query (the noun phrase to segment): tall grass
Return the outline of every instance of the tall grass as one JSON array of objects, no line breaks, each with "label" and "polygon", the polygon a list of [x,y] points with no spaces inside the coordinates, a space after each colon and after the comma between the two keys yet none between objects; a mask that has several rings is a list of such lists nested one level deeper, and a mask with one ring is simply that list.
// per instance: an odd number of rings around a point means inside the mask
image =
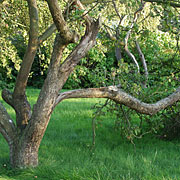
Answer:
[{"label": "tall grass", "polygon": [[[96,130],[96,144],[94,148],[92,148],[92,132],[91,121],[93,112],[91,108],[93,104],[98,102],[98,99],[73,99],[69,100],[65,100],[57,106],[52,116],[39,150],[39,166],[35,168],[23,170],[15,170],[11,169],[8,160],[9,156],[8,147],[2,136],[0,136],[0,180],[32,180],[36,179],[41,180],[180,180],[180,142],[178,141],[169,142],[156,139],[149,135],[139,140],[135,140],[135,146],[121,137],[119,132],[114,130],[112,117],[108,116],[103,119],[102,126],[98,126]],[[39,90],[32,89],[28,89],[28,97],[32,104],[35,103]],[[11,116],[15,117],[13,111],[6,105]]]}]

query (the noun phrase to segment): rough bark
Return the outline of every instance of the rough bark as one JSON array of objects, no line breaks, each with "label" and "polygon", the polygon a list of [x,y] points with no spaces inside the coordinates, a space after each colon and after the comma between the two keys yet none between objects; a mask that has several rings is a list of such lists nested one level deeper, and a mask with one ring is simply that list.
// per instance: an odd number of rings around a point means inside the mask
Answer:
[{"label": "rough bark", "polygon": [[[48,0],[47,1],[55,24],[51,26],[38,38],[38,13],[36,0],[27,0],[29,9],[30,23],[30,27],[28,47],[23,60],[20,71],[17,78],[14,91],[13,93],[5,89],[2,93],[3,98],[16,112],[16,126],[1,103],[0,104],[0,132],[6,140],[10,149],[10,156],[11,166],[20,168],[33,167],[38,166],[38,150],[42,139],[50,119],[52,112],[56,105],[64,99],[71,98],[108,98],[123,104],[144,114],[153,114],[162,109],[163,109],[172,104],[180,99],[180,87],[171,95],[153,104],[144,103],[114,86],[100,88],[81,90],[76,90],[59,94],[59,93],[70,74],[78,63],[95,44],[98,31],[99,31],[100,23],[99,19],[95,22],[84,12],[83,16],[86,22],[86,31],[80,42],[64,62],[61,62],[62,55],[65,48],[70,42],[75,42],[79,39],[77,33],[70,30],[63,16],[57,0],[52,1]],[[25,91],[29,74],[36,52],[38,45],[45,40],[57,29],[59,33],[56,36],[52,55],[47,77],[42,88],[37,101],[33,108],[32,115],[31,114],[31,108],[26,96]],[[75,0],[74,3],[80,10],[85,9],[79,0]]]},{"label": "rough bark", "polygon": [[[14,92],[12,93],[6,89],[3,90],[2,95],[3,99],[12,107],[16,110],[16,120],[17,128],[14,124],[1,104],[0,105],[0,115],[2,116],[0,119],[0,131],[8,142],[10,150],[10,160],[13,167],[23,168],[31,166],[37,166],[38,162],[38,152],[39,146],[47,126],[57,98],[59,91],[63,86],[69,75],[80,60],[95,44],[97,35],[99,28],[99,20],[95,22],[90,20],[87,14],[83,16],[86,22],[86,31],[80,42],[64,62],[62,64],[61,60],[64,49],[69,43],[78,41],[77,33],[71,31],[67,25],[62,15],[61,10],[58,5],[57,1],[47,1],[55,24],[48,28],[38,39],[38,17],[36,0],[27,0],[29,9],[30,19],[30,26],[29,41],[26,53],[25,54],[20,71],[18,75],[15,87]],[[36,52],[36,50],[39,44],[46,39],[54,32],[56,27],[59,32],[56,36],[52,55],[47,77],[42,88],[38,99],[33,108],[32,115],[31,114],[31,108],[25,94],[28,77]],[[76,1],[78,7],[82,9],[83,7],[80,1]]]},{"label": "rough bark", "polygon": [[9,145],[9,146],[13,143],[14,139],[15,138],[17,134],[15,125],[12,119],[11,119],[3,105],[0,102],[0,132],[6,140]]},{"label": "rough bark", "polygon": [[130,108],[135,110],[140,113],[145,114],[151,115],[155,114],[161,110],[162,110],[178,101],[180,101],[180,87],[178,87],[176,91],[167,97],[155,103],[151,104],[145,103],[134,97],[125,92],[121,89],[120,89],[115,86],[108,86],[110,87],[94,88],[82,89],[70,91],[62,93],[61,92],[56,100],[55,106],[60,102],[65,99],[74,98],[108,98],[120,104],[123,104]]},{"label": "rough bark", "polygon": [[31,70],[32,63],[33,63],[36,52],[38,45],[38,20],[39,22],[38,15],[38,10],[36,0],[27,0],[29,9],[30,24],[29,39],[28,46],[24,57],[22,62],[20,70],[17,77],[15,88],[13,95],[15,97],[17,97],[25,94],[25,90],[27,83],[28,78],[30,70]]},{"label": "rough bark", "polygon": [[59,31],[61,36],[62,36],[62,40],[63,40],[65,44],[74,43],[78,41],[79,39],[79,37],[77,33],[76,32],[72,32],[69,28],[65,20],[64,19],[62,12],[58,4],[58,1],[56,0],[50,1],[52,0],[46,0],[48,4],[51,14],[53,18],[53,20],[56,26],[58,31]]},{"label": "rough bark", "polygon": [[[10,156],[11,164],[15,167],[23,168],[31,166],[37,166],[38,162],[38,151],[40,143],[42,139],[50,118],[52,112],[54,108],[54,104],[57,98],[59,90],[62,88],[69,75],[73,70],[76,65],[80,60],[88,51],[95,44],[96,38],[97,33],[99,29],[99,21],[93,22],[91,27],[87,30],[84,36],[81,40],[79,44],[64,62],[65,63],[61,63],[61,59],[63,51],[66,46],[64,42],[64,38],[62,41],[62,37],[59,33],[55,40],[54,49],[52,55],[51,61],[48,74],[39,96],[38,100],[33,109],[33,113],[29,122],[22,134],[18,138],[14,140],[12,145],[10,147]],[[7,101],[11,101],[11,98],[5,100]]]},{"label": "rough bark", "polygon": [[12,142],[14,143],[9,146],[10,152],[10,162],[13,168],[21,168],[32,167],[36,167],[38,164],[38,148],[31,143],[32,142],[25,143],[18,138],[17,138]]},{"label": "rough bark", "polygon": [[69,75],[73,70],[76,65],[80,60],[89,50],[91,48],[94,46],[96,40],[96,36],[98,32],[99,28],[99,21],[95,22],[93,22],[91,27],[90,28],[85,34],[78,45],[77,46],[64,62],[61,65],[61,58],[65,45],[62,44],[61,37],[59,34],[56,38],[56,39],[53,52],[48,74],[39,96],[39,97],[36,104],[33,109],[33,113],[30,121],[24,133],[25,134],[23,142],[32,142],[33,140],[33,147],[35,146],[38,148],[47,126],[52,112],[54,108],[54,104],[57,98],[59,91],[63,86],[67,79]]},{"label": "rough bark", "polygon": [[[14,91],[12,95],[12,99],[11,103],[8,103],[15,109],[16,115],[16,119],[17,127],[22,130],[23,130],[26,125],[27,125],[31,115],[31,108],[26,96],[25,91],[27,84],[27,82],[33,61],[36,54],[36,52],[38,45],[38,10],[36,0],[27,0],[29,9],[30,24],[29,39],[28,46],[22,62],[20,70],[17,77],[15,86]],[[4,100],[9,99],[4,96]]]}]

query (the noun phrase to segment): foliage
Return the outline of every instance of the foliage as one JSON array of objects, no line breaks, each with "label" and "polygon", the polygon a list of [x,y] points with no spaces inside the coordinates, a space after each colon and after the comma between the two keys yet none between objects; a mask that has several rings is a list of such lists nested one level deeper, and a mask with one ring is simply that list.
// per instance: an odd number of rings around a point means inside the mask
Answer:
[{"label": "foliage", "polygon": [[116,59],[111,57],[107,57],[107,56],[99,46],[102,46],[98,44],[96,46],[89,51],[85,58],[81,59],[80,63],[78,65],[74,71],[69,78],[64,88],[72,89],[73,88],[80,88],[95,87],[104,86],[112,83],[109,78],[111,69],[116,65]]},{"label": "foliage", "polygon": [[[20,65],[24,56],[27,45],[27,36],[29,25],[28,8],[20,8],[27,5],[25,1],[17,0],[19,1],[6,1],[0,5],[1,10],[0,13],[0,18],[1,22],[0,26],[1,30],[0,35],[0,73],[2,77],[2,81],[7,84],[14,83],[18,72],[20,68]],[[50,61],[50,55],[52,50],[52,46],[54,35],[48,41],[43,43],[39,48],[34,62],[30,76],[29,85],[37,87],[41,87],[42,82],[45,78],[48,65]],[[48,9],[46,3],[41,1],[38,5],[40,8],[39,17],[40,15],[40,26],[39,28],[41,33],[49,26],[52,21],[50,18]],[[0,83],[2,89],[4,85]]]},{"label": "foliage", "polygon": [[[89,53],[79,64],[69,78],[64,88],[72,89],[76,88],[97,87],[111,84],[110,80],[113,72],[118,66],[118,62],[115,56],[115,50],[117,43],[117,41],[110,40],[105,27],[107,26],[112,29],[112,34],[115,34],[118,30],[118,39],[122,41],[126,35],[133,18],[133,13],[137,10],[140,5],[138,1],[124,1],[115,3],[122,18],[124,17],[121,25],[117,26],[119,17],[112,3],[103,4],[103,3],[92,4],[88,6],[89,12],[90,15],[96,18],[98,14],[103,14],[102,18],[104,23],[101,31],[98,36],[98,43],[96,47],[92,49]],[[14,83],[22,60],[24,55],[27,44],[27,35],[29,24],[27,8],[20,8],[27,2],[19,1],[11,1],[1,4],[1,25],[0,63],[0,72],[4,82],[10,83]],[[171,51],[170,54],[173,51],[172,45],[169,45],[169,41],[173,41],[178,36],[170,37],[167,33],[161,34],[156,31],[158,26],[162,25],[169,17],[168,22],[174,17],[173,21],[178,20],[172,14],[177,16],[177,12],[174,12],[172,7],[152,5],[147,3],[138,20],[134,28],[129,41],[130,48],[136,57],[139,57],[134,46],[134,41],[136,37],[139,40],[144,54],[149,65],[156,63],[155,57],[159,58],[164,52],[162,52],[163,46],[166,46],[166,51]],[[40,87],[46,76],[48,65],[50,61],[50,55],[52,51],[52,43],[54,36],[40,46],[38,50],[32,69],[29,80],[29,85],[31,86]],[[39,13],[40,17],[40,32],[42,33],[46,27],[48,27],[52,21],[50,18],[46,2],[40,1],[38,3],[40,11]],[[84,29],[83,22],[81,19],[83,11],[74,10],[69,14],[67,14],[69,23],[82,34]],[[132,60],[122,51],[123,58],[125,63],[132,64]],[[67,55],[74,46],[70,45],[67,50]],[[162,67],[154,65],[155,69],[153,71]],[[161,65],[160,58],[157,62]],[[169,71],[169,65],[165,71]],[[13,2],[13,8],[10,6]],[[65,6],[63,2],[61,6]],[[165,37],[169,36],[169,40]],[[161,45],[159,42],[161,39]],[[164,54],[169,54],[168,52]]]},{"label": "foliage", "polygon": [[[164,34],[160,33],[151,33],[150,31],[148,36],[142,37],[140,44],[145,55],[148,64],[148,68],[149,74],[147,85],[148,86],[144,87],[144,81],[146,81],[142,70],[140,74],[136,72],[136,67],[127,59],[121,59],[121,63],[115,68],[111,71],[114,76],[110,76],[112,84],[118,85],[123,90],[140,99],[144,102],[153,103],[167,96],[176,89],[179,85],[180,79],[180,71],[179,69],[180,65],[178,60],[179,56],[179,52],[176,51],[175,43],[169,41],[170,37],[168,33]],[[139,114],[132,110],[124,106],[109,100],[108,103],[98,104],[94,105],[95,112],[94,117],[98,123],[96,124],[101,123],[102,116],[106,115],[110,113],[112,118],[114,118],[114,128],[119,131],[122,136],[133,142],[135,138],[141,138],[144,134],[149,133],[155,133],[158,137],[162,137],[168,139],[179,138],[179,125],[180,121],[179,116],[180,111],[179,107],[179,103],[164,110],[153,116]],[[135,48],[132,51],[138,59],[138,55]]]}]

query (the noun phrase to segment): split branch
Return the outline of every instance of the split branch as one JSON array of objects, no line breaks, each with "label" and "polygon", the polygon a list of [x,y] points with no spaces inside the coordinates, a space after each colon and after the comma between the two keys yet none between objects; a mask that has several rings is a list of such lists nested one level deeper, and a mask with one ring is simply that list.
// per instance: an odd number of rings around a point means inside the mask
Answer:
[{"label": "split branch", "polygon": [[[88,15],[87,11],[85,11],[85,9],[79,0],[77,0],[70,4],[65,11],[65,16],[66,14],[66,13],[72,4],[76,4],[77,8],[80,10],[84,10],[84,12],[82,18],[84,18],[88,26],[90,26],[90,25],[92,21],[91,17]],[[40,37],[39,35],[39,44],[40,44],[52,35],[57,29],[55,24],[54,23],[48,28],[47,29]]]},{"label": "split branch", "polygon": [[61,92],[56,100],[55,106],[60,102],[65,99],[74,98],[108,98],[120,104],[126,105],[128,107],[135,110],[140,113],[144,114],[151,115],[155,114],[161,110],[162,110],[178,101],[180,101],[180,87],[178,87],[176,91],[167,97],[152,104],[145,103],[123,91],[123,90],[118,88],[115,86],[108,86],[110,87],[94,88],[82,89],[69,91],[62,93]]},{"label": "split branch", "polygon": [[92,22],[90,27],[87,26],[86,28],[86,32],[84,36],[81,40],[79,44],[76,47],[66,59],[63,63],[60,68],[60,72],[68,72],[72,71],[77,64],[80,60],[80,59],[84,57],[89,50],[95,45],[96,41],[96,37],[98,32],[101,25],[100,18],[96,21],[94,21]]},{"label": "split branch", "polygon": [[47,76],[40,93],[37,101],[33,108],[33,112],[31,118],[31,120],[25,129],[24,134],[24,141],[30,141],[38,147],[43,136],[49,121],[52,111],[53,111],[55,102],[57,98],[59,92],[68,78],[70,74],[74,69],[78,62],[83,58],[90,48],[92,48],[96,41],[96,37],[99,30],[99,19],[95,22],[93,21],[90,27],[86,30],[85,34],[81,39],[80,43],[76,47],[63,63],[61,65],[61,60],[63,53],[66,44],[63,43],[60,31],[56,36],[53,51],[49,68]]}]

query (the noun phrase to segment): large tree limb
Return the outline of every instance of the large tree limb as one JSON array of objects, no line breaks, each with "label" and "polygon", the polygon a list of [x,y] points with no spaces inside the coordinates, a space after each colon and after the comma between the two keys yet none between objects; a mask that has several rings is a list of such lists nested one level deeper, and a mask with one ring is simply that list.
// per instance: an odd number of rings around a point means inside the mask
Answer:
[{"label": "large tree limb", "polygon": [[12,95],[12,91],[11,93],[8,89],[3,89],[2,92],[2,97],[4,101],[12,107],[15,108]]},{"label": "large tree limb", "polygon": [[20,70],[18,74],[15,86],[14,95],[15,96],[20,96],[25,94],[25,90],[27,83],[28,78],[30,70],[31,70],[32,63],[33,63],[36,52],[38,45],[38,22],[39,24],[38,15],[38,10],[36,2],[36,0],[27,0],[28,2],[29,11],[30,23],[29,40],[25,55],[22,62]]},{"label": "large tree limb", "polygon": [[53,20],[57,28],[57,29],[60,33],[62,37],[63,43],[65,44],[74,43],[78,41],[79,39],[79,37],[77,33],[76,32],[72,32],[69,28],[65,20],[64,19],[62,12],[60,8],[57,0],[46,0],[48,4],[51,14],[53,18]]},{"label": "large tree limb", "polygon": [[[92,21],[91,17],[90,17],[84,7],[79,0],[77,0],[75,1],[68,6],[64,13],[66,16],[66,13],[72,4],[75,4],[79,10],[84,10],[83,16],[82,16],[85,20],[88,26],[90,26],[90,25]],[[38,39],[39,39],[39,44],[40,44],[52,35],[52,33],[54,33],[57,29],[55,24],[53,22],[53,24],[48,27],[50,28],[47,28],[45,32],[41,35],[40,35]]]},{"label": "large tree limb", "polygon": [[26,88],[29,75],[36,52],[38,45],[38,29],[39,24],[38,11],[36,0],[27,0],[28,4],[30,21],[30,26],[29,37],[28,46],[22,62],[20,70],[17,77],[14,91],[12,95],[13,101],[13,106],[16,112],[16,120],[18,128],[23,129],[23,127],[27,124],[29,119],[31,115],[31,108],[26,96],[25,91]]},{"label": "large tree limb", "polygon": [[141,113],[144,114],[152,115],[157,113],[158,111],[162,110],[178,101],[180,101],[180,87],[178,87],[176,91],[167,97],[152,104],[145,103],[134,97],[125,92],[121,89],[119,89],[115,86],[108,86],[110,87],[94,88],[82,89],[69,91],[61,93],[59,95],[54,106],[55,106],[60,102],[65,99],[76,98],[108,98],[120,104],[123,104],[127,106],[132,109],[136,110],[136,111]]},{"label": "large tree limb", "polygon": [[90,27],[87,27],[86,32],[84,36],[81,40],[79,44],[76,47],[66,59],[61,66],[59,71],[62,72],[68,72],[72,71],[77,64],[80,60],[80,59],[84,57],[89,50],[95,45],[96,41],[96,37],[98,32],[101,25],[100,18],[95,22],[92,22],[92,23]]},{"label": "large tree limb", "polygon": [[16,130],[15,125],[11,119],[3,105],[0,102],[0,132],[4,137],[10,146],[12,144],[14,139],[16,136]]}]

